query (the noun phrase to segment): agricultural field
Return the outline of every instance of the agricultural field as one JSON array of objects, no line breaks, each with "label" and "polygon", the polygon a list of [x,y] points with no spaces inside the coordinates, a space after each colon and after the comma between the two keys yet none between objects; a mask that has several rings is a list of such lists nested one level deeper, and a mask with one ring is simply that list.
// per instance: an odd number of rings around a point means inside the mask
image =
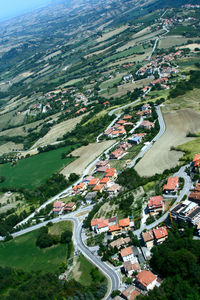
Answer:
[{"label": "agricultural field", "polygon": [[54,173],[59,171],[67,165],[71,163],[75,159],[74,157],[70,158],[61,159],[61,153],[66,152],[72,147],[68,146],[69,147],[64,147],[54,150],[29,157],[24,159],[18,160],[17,164],[13,166],[9,163],[4,164],[0,165],[0,171],[1,175],[5,177],[6,181],[0,184],[0,187],[14,187],[19,188],[23,187],[24,188],[33,189],[41,184]]},{"label": "agricultural field", "polygon": [[83,116],[85,116],[88,114],[84,114],[76,118],[70,119],[60,123],[52,127],[48,133],[42,138],[41,138],[36,142],[32,148],[38,147],[42,147],[47,145],[52,144],[56,142],[58,138],[62,138],[64,134],[74,129],[78,123],[82,120]]},{"label": "agricultural field", "polygon": [[14,208],[18,208],[24,204],[24,201],[22,201],[23,196],[18,193],[11,193],[7,192],[5,193],[0,193],[0,213],[6,212],[8,210]]},{"label": "agricultural field", "polygon": [[179,47],[179,49],[189,48],[192,52],[193,51],[197,48],[200,48],[200,44],[198,43],[191,43],[193,44],[189,44],[184,46]]},{"label": "agricultural field", "polygon": [[200,100],[199,102],[200,89],[194,89],[191,91],[189,91],[182,95],[175,98],[166,99],[168,100],[165,102],[165,106],[163,108],[163,112],[167,112],[184,108],[188,108],[193,109],[197,111],[200,111]]},{"label": "agricultural field", "polygon": [[[108,140],[110,141],[106,141],[99,143],[93,143],[86,146],[83,146],[75,150],[71,153],[74,157],[80,157],[71,163],[61,171],[61,174],[65,175],[67,177],[72,173],[77,173],[75,174],[81,175],[90,163],[96,159],[99,155],[113,144],[115,143],[115,140]],[[88,170],[89,174],[90,170]]]},{"label": "agricultural field", "polygon": [[[164,37],[159,41],[158,48],[162,49],[167,48],[169,48],[175,46],[179,46],[178,49],[179,48],[183,48],[179,45],[184,45],[188,43],[189,39],[190,41],[191,39],[183,37],[184,36],[175,35],[173,36],[168,36]],[[188,48],[188,45],[184,46]]]},{"label": "agricultural field", "polygon": [[23,150],[23,144],[16,144],[12,142],[8,142],[2,145],[0,145],[0,155],[1,155],[5,153],[13,152],[13,150],[15,151],[19,151]]},{"label": "agricultural field", "polygon": [[164,118],[166,126],[166,130],[165,132],[158,141],[156,141],[152,147],[139,162],[135,167],[135,170],[142,176],[151,176],[157,173],[162,173],[165,169],[169,169],[179,164],[179,159],[183,156],[182,152],[175,151],[170,149],[186,142],[193,140],[195,138],[190,138],[186,137],[188,132],[196,132],[200,130],[200,113],[192,109],[180,109],[182,110],[169,112],[164,114]]},{"label": "agricultural field", "polygon": [[102,36],[97,39],[98,44],[99,43],[111,38],[114,37],[114,36],[119,34],[124,31],[130,26],[126,25],[123,25],[125,26],[122,26],[113,30],[103,34]]},{"label": "agricultural field", "polygon": [[[1,266],[18,268],[28,272],[33,271],[54,272],[58,271],[60,266],[66,261],[66,250],[67,248],[65,244],[57,244],[45,249],[41,249],[35,245],[38,233],[38,230],[36,230],[16,238],[6,243],[0,243],[0,262]],[[68,221],[53,225],[50,229],[50,233],[60,236],[63,231],[68,230],[72,231],[72,224]]]}]

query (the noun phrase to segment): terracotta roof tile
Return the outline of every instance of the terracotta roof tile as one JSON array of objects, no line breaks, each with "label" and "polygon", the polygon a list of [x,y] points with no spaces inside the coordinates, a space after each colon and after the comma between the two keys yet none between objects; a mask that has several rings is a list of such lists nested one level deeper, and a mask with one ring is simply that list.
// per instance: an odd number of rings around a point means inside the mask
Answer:
[{"label": "terracotta roof tile", "polygon": [[146,287],[153,282],[156,278],[156,277],[151,271],[143,270],[137,275],[137,281],[141,283],[142,285]]},{"label": "terracotta roof tile", "polygon": [[169,235],[168,234],[166,226],[161,227],[156,229],[153,229],[153,234],[154,232],[155,237],[157,240],[165,237]]},{"label": "terracotta roof tile", "polygon": [[133,250],[132,247],[128,247],[124,249],[122,249],[120,253],[122,257],[127,257],[125,256],[132,255],[133,254]]}]

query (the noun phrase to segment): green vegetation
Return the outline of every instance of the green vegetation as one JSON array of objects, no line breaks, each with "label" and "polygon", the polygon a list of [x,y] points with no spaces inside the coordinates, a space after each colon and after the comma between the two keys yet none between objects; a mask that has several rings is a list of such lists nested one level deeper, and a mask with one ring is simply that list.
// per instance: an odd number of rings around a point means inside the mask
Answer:
[{"label": "green vegetation", "polygon": [[46,179],[50,177],[53,173],[58,171],[76,159],[73,157],[68,157],[61,160],[61,154],[71,146],[67,146],[69,147],[62,148],[32,156],[31,157],[19,160],[16,165],[12,166],[11,163],[0,165],[0,172],[6,179],[4,182],[0,183],[0,187],[9,187],[24,188],[33,189],[44,183]]},{"label": "green vegetation", "polygon": [[[36,242],[39,230],[36,230],[22,236],[16,238],[8,242],[0,244],[0,265],[6,267],[13,267],[21,269],[25,271],[33,271],[42,270],[43,272],[58,271],[62,264],[66,262],[67,255],[67,244],[57,244],[45,249],[41,249],[36,246]],[[72,230],[72,226],[70,222],[66,221],[61,223],[60,228],[59,234],[54,235],[60,237],[60,233],[64,232],[64,225],[67,230]],[[53,230],[54,225],[53,225],[51,230]]]},{"label": "green vegetation", "polygon": [[162,244],[158,246],[153,248],[153,256],[150,262],[151,267],[155,273],[165,279],[159,288],[155,287],[153,291],[150,291],[148,296],[139,296],[138,299],[140,300],[144,299],[150,300],[154,299],[155,300],[161,299],[165,300],[170,299],[174,300],[177,299],[193,299],[197,300],[200,296],[199,281],[200,268],[199,259],[199,252],[200,240],[193,240],[193,230],[188,228],[186,224],[184,230],[181,234],[177,229],[173,232],[170,232],[167,240]]},{"label": "green vegetation", "polygon": [[[77,263],[80,264],[79,268],[79,272],[81,273],[80,277],[78,280],[79,283],[84,286],[89,286],[94,282],[99,282],[105,284],[106,284],[106,279],[99,270],[95,267],[82,255],[79,258]],[[87,275],[87,281],[86,278],[86,273]]]},{"label": "green vegetation", "polygon": [[181,161],[186,162],[192,161],[195,155],[200,153],[200,137],[196,137],[193,141],[190,141],[181,145],[177,147],[176,146],[176,151],[177,150],[181,151],[185,153],[183,157],[182,156]]}]

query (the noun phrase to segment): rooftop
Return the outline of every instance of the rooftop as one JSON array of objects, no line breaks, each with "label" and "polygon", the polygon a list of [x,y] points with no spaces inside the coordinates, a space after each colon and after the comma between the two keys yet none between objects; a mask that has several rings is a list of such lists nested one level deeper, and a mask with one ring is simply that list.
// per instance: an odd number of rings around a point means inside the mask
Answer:
[{"label": "rooftop", "polygon": [[146,287],[150,284],[157,278],[151,271],[143,270],[137,275],[137,281],[141,283],[142,285]]},{"label": "rooftop", "polygon": [[125,257],[133,254],[133,250],[132,247],[129,247],[122,249],[120,253],[122,257]]},{"label": "rooftop", "polygon": [[169,235],[168,234],[166,226],[161,227],[156,229],[153,229],[153,234],[154,232],[155,237],[157,240],[165,237]]}]

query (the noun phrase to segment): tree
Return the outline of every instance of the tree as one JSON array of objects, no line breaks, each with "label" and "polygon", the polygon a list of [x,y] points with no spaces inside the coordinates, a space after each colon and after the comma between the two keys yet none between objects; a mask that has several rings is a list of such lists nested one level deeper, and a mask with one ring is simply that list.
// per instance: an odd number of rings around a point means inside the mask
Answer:
[{"label": "tree", "polygon": [[117,296],[120,296],[121,292],[120,290],[115,290],[111,293],[111,297],[114,298]]}]

